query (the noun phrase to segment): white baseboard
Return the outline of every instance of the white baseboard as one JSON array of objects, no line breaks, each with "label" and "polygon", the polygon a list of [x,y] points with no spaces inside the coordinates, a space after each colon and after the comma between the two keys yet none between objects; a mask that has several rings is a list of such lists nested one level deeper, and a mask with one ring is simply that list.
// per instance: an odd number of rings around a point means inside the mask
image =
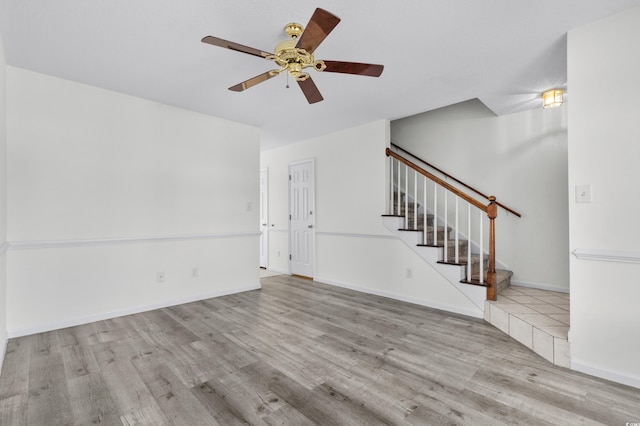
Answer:
[{"label": "white baseboard", "polygon": [[570,289],[569,288],[552,285],[547,284],[535,283],[530,283],[518,281],[511,280],[511,285],[525,287],[538,289],[551,291],[565,293],[569,293]]},{"label": "white baseboard", "polygon": [[223,291],[214,291],[147,305],[130,307],[129,308],[83,317],[75,318],[63,321],[18,329],[8,330],[8,334],[10,338],[18,337],[56,330],[108,319],[129,315],[182,304],[218,297],[249,291],[260,289],[261,285],[259,280],[257,284],[232,289]]},{"label": "white baseboard", "polygon": [[291,275],[291,273],[289,271],[285,270],[281,270],[276,268],[268,267],[267,266],[266,270],[272,272],[284,275]]},{"label": "white baseboard", "polygon": [[4,360],[6,354],[6,350],[8,342],[8,339],[2,339],[4,340],[0,342],[0,371],[1,371],[3,366]]},{"label": "white baseboard", "polygon": [[345,288],[363,293],[385,297],[396,300],[445,311],[481,319],[484,318],[483,312],[479,310],[477,311],[469,310],[454,306],[436,303],[430,300],[417,298],[401,295],[395,293],[363,287],[321,278],[316,276],[313,280],[326,284],[338,287]]},{"label": "white baseboard", "polygon": [[640,377],[628,375],[622,372],[612,370],[599,367],[589,363],[573,359],[571,361],[571,369],[594,376],[608,380],[638,388],[640,388]]}]

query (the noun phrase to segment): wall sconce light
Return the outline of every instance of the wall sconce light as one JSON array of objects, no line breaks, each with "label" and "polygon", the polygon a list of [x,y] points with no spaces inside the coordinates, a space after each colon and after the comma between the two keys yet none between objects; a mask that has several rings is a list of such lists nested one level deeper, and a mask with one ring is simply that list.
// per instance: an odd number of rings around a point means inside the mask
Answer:
[{"label": "wall sconce light", "polygon": [[564,93],[565,93],[564,89],[554,89],[545,92],[542,94],[543,104],[543,108],[555,108],[561,106],[563,103],[564,97]]}]

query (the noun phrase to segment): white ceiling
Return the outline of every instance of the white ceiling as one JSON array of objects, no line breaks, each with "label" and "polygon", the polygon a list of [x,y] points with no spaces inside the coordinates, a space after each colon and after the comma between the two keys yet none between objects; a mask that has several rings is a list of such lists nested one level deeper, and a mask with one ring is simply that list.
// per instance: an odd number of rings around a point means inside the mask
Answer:
[{"label": "white ceiling", "polygon": [[[541,106],[540,93],[546,89],[566,85],[566,31],[639,4],[640,0],[475,0],[331,1],[159,0],[0,0],[0,27],[7,64],[260,127],[263,150],[380,119],[397,119],[477,97],[499,115]],[[239,94],[226,88],[276,67],[271,61],[199,42],[203,36],[211,35],[270,52],[286,36],[282,29],[291,20],[306,25],[316,7],[322,7],[343,19],[315,52],[315,58],[385,64],[385,70],[379,78],[310,71],[325,100],[310,106],[293,80],[287,90],[285,73]]]}]

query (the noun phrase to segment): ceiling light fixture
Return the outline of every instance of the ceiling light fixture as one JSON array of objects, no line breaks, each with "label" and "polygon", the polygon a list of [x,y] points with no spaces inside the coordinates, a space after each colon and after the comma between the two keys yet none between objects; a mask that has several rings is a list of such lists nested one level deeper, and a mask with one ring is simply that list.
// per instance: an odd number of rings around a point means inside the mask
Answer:
[{"label": "ceiling light fixture", "polygon": [[554,89],[547,91],[542,94],[543,104],[543,108],[554,108],[558,107],[562,105],[564,100],[564,93],[565,93],[564,89]]}]

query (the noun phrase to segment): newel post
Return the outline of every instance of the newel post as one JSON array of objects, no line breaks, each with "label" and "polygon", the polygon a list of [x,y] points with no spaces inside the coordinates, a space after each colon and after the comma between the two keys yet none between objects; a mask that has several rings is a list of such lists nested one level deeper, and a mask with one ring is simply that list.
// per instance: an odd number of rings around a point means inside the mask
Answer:
[{"label": "newel post", "polygon": [[493,301],[497,300],[496,283],[495,254],[495,247],[496,243],[495,234],[495,220],[497,216],[497,210],[498,206],[496,203],[496,196],[490,196],[489,199],[490,203],[487,207],[487,215],[489,219],[489,232],[490,236],[489,245],[489,265],[487,275],[487,299]]}]

